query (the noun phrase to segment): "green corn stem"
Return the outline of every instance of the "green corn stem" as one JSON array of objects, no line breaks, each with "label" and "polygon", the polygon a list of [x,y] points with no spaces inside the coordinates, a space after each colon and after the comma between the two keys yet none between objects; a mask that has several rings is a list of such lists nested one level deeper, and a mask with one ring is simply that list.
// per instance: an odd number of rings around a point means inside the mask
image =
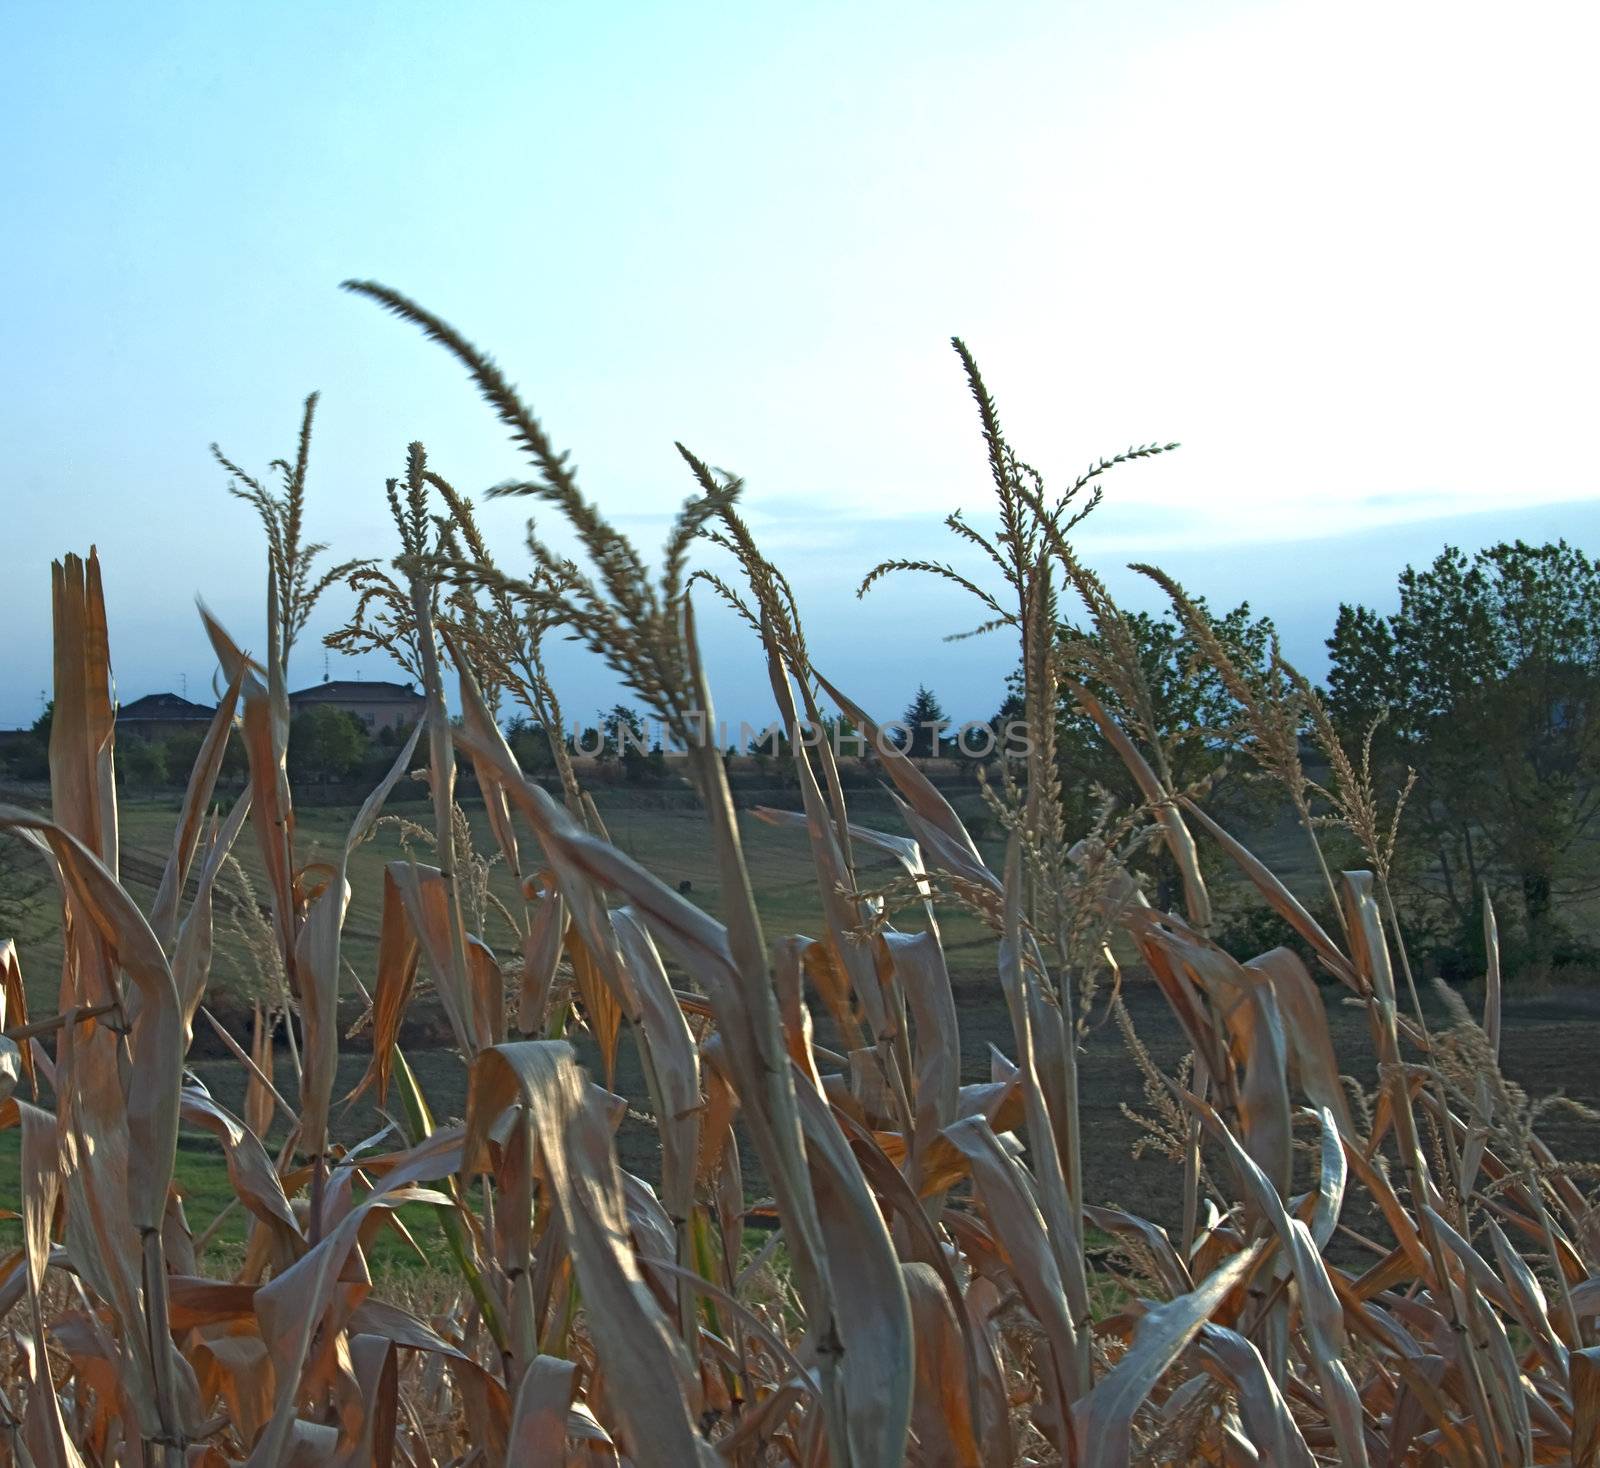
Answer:
[{"label": "green corn stem", "polygon": [[[443,1181],[455,1205],[437,1209],[449,1249],[478,1307],[483,1320],[501,1353],[508,1351],[508,1342],[500,1312],[477,1265],[471,1238],[461,1215],[462,1206],[458,1181],[454,1176]],[[410,1145],[416,1146],[435,1131],[435,1122],[425,1097],[399,1045],[394,1048],[394,1074]]]}]

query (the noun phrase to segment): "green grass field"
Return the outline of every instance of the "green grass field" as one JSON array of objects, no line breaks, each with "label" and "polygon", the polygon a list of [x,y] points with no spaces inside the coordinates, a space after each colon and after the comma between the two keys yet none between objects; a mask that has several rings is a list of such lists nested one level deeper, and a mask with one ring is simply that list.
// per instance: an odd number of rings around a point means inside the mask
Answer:
[{"label": "green grass field", "polygon": [[[689,882],[688,898],[718,914],[720,895],[703,816],[693,808],[670,808],[627,791],[601,792],[597,802],[612,842],[671,885]],[[773,826],[742,810],[739,822],[768,937],[822,932],[820,901],[803,829]],[[344,932],[343,957],[369,987],[376,964],[384,864],[407,855],[398,825],[387,821],[353,855],[350,866],[352,901]],[[180,804],[173,798],[123,798],[120,811],[124,882],[142,907],[150,904],[171,842]],[[185,1136],[180,1145],[177,1174],[191,1228],[198,1235],[233,1197],[222,1160],[210,1138]],[[18,941],[31,1012],[35,1017],[55,1012],[61,951],[46,892],[33,931]],[[297,857],[303,864],[336,859],[356,812],[352,807],[308,807],[296,811]],[[250,963],[228,917],[232,892],[219,899],[212,994],[248,999]],[[414,1057],[421,1081],[447,1117],[460,1102],[464,1074],[458,1057],[439,1050]],[[952,963],[979,968],[989,948],[984,930],[970,913],[942,909],[939,918]],[[196,1060],[192,1071],[231,1109],[242,1099],[242,1069],[231,1059]],[[0,1132],[0,1199],[18,1197],[17,1134]],[[248,824],[233,852],[265,901],[259,856]],[[378,1113],[363,1105],[344,1118],[338,1133],[348,1142],[383,1125]],[[864,851],[857,854],[863,880],[874,884],[892,881],[899,868]],[[216,1229],[217,1244],[226,1249],[242,1240],[248,1216],[236,1207]],[[379,1248],[378,1259],[400,1268],[417,1259],[416,1253],[391,1234]],[[495,849],[481,805],[469,809],[476,849],[487,855]],[[354,1086],[368,1059],[357,1050],[342,1058],[339,1093]],[[420,825],[431,820],[431,807],[411,800],[394,806],[389,813]],[[412,1209],[402,1217],[421,1238],[437,1238],[437,1226],[425,1210]],[[514,954],[504,923],[492,915],[487,940],[504,958]],[[514,899],[513,884],[501,862],[492,867],[491,887],[504,901]],[[862,800],[881,808],[857,818],[893,830],[898,822],[884,801]],[[294,1082],[286,1059],[280,1059],[279,1087],[292,1096]],[[625,1042],[619,1086],[627,1090],[632,1053]],[[0,1240],[14,1241],[17,1226],[0,1223]],[[917,926],[917,914],[908,912],[902,926]],[[419,860],[427,860],[427,844],[414,848]]]},{"label": "green grass field", "polygon": [[[720,914],[720,892],[703,816],[696,809],[667,807],[631,793],[600,791],[596,801],[613,843],[671,886],[690,883],[686,896],[709,912]],[[770,937],[822,931],[820,901],[805,833],[796,827],[775,827],[742,810],[739,822],[756,894]],[[366,983],[372,976],[381,916],[382,866],[407,854],[397,825],[386,820],[371,839],[357,849],[349,866],[352,900],[344,931],[343,955]],[[139,902],[146,905],[152,897],[170,846],[178,812],[177,798],[132,798],[121,802],[122,879]],[[53,1010],[61,953],[44,897],[34,932],[19,943],[32,1010],[42,1014]],[[355,810],[341,807],[303,807],[296,811],[296,853],[300,863],[332,862],[343,847]],[[986,938],[980,924],[963,910],[940,911],[940,922],[953,968],[980,962]],[[218,948],[212,983],[226,993],[248,969],[226,913],[233,895],[225,878],[218,907]],[[233,850],[264,903],[266,895],[252,831],[247,825]],[[899,824],[893,811],[881,798],[862,798],[857,821],[894,831]],[[899,871],[892,863],[864,849],[856,853],[864,882],[888,883]],[[468,811],[478,852],[489,855],[496,851],[481,807],[474,802]],[[430,807],[410,800],[390,807],[386,814],[420,825],[431,822]],[[505,901],[515,897],[504,865],[496,861],[490,886]],[[508,951],[509,932],[493,915],[485,939],[498,951]],[[429,859],[425,841],[413,847],[419,861]],[[538,851],[529,837],[523,851]]]},{"label": "green grass field", "polygon": [[[699,810],[649,792],[601,789],[598,803],[612,841],[671,885],[689,882],[688,898],[718,914],[721,896]],[[822,932],[820,904],[804,830],[771,825],[742,810],[739,821],[768,937]],[[1010,1052],[1009,1022],[993,974],[993,939],[969,913],[941,908],[939,917],[962,1015],[964,1080],[986,1079],[989,1041]],[[1118,1197],[1141,1191],[1143,1170],[1128,1171],[1119,1100],[1136,1098],[1139,1085],[1112,1026],[1103,1026],[1085,1047],[1086,1106],[1096,1115],[1097,1156],[1089,1166],[1113,1168],[1106,1180]],[[384,863],[406,855],[398,828],[388,822],[352,856],[353,900],[345,931],[344,956],[369,987],[374,976]],[[133,798],[122,803],[123,878],[142,905],[152,898],[177,816],[177,799]],[[1526,1017],[1508,1015],[1509,1041],[1525,1068],[1560,1086],[1571,1039],[1594,1034],[1592,1007],[1554,1018],[1534,1007]],[[206,1229],[234,1196],[212,1139],[197,1135],[181,1139],[176,1173],[193,1233]],[[61,953],[44,897],[35,934],[20,943],[32,1014],[52,1014]],[[411,1051],[410,1061],[440,1121],[458,1116],[464,1105],[465,1066],[448,1047]],[[1303,834],[1288,820],[1242,835],[1308,896],[1314,892]],[[343,846],[354,809],[310,807],[296,812],[299,861],[331,861]],[[245,1072],[235,1060],[221,1055],[202,1024],[203,1045],[191,1062],[191,1073],[229,1110],[242,1106]],[[234,1000],[248,997],[241,975],[248,967],[226,911],[220,911],[213,988]],[[1174,1064],[1183,1047],[1157,995],[1128,994],[1140,1014],[1140,1031],[1164,1064]],[[617,1138],[624,1166],[647,1176],[654,1174],[655,1133],[649,1125],[630,1118]],[[347,1145],[372,1135],[386,1120],[369,1098],[346,1110],[335,1107],[335,1136]],[[876,791],[852,796],[852,815],[859,825],[897,831],[899,818]],[[0,1201],[18,1197],[17,1133],[0,1133]],[[395,1234],[387,1234],[374,1256],[385,1269],[410,1270],[420,1263],[418,1252]],[[619,1050],[616,1088],[636,1100],[644,1094],[632,1045],[625,1037]],[[401,1217],[425,1250],[437,1254],[440,1230],[429,1210],[412,1208]],[[211,1246],[223,1252],[240,1246],[248,1218],[237,1206],[223,1216]],[[351,1045],[342,1056],[335,1097],[349,1093],[367,1066],[368,1053]],[[899,869],[857,850],[864,883],[888,883]],[[247,826],[235,850],[264,897],[253,835]],[[390,813],[420,825],[431,819],[429,806],[408,800]],[[505,958],[513,953],[504,924],[492,917],[487,941]],[[479,851],[493,849],[481,807],[468,812]],[[281,1046],[276,1081],[285,1095],[294,1095],[295,1079]],[[515,895],[503,865],[495,865],[490,881],[503,900]],[[580,1056],[596,1076],[601,1070],[593,1044],[579,1035]],[[1223,901],[1240,900],[1237,883],[1217,883]],[[0,1242],[15,1244],[16,1224],[0,1221]],[[283,1140],[280,1126],[266,1140],[274,1152]],[[899,925],[916,926],[920,915],[906,911]],[[1335,1009],[1336,1031],[1347,1016]],[[426,841],[415,852],[426,860]]]},{"label": "green grass field", "polygon": [[[1120,1105],[1138,1098],[1138,1078],[1113,1026],[1101,1024],[1086,1040],[1081,1062],[1088,1136],[1095,1139],[1084,1162],[1094,1193],[1158,1218],[1174,1205],[1165,1168],[1130,1160],[1135,1134]],[[1505,1041],[1510,1071],[1539,1095],[1560,1088],[1592,1103],[1594,1087],[1577,1063],[1600,1030],[1600,1012],[1586,994],[1520,995],[1508,993]],[[600,809],[613,842],[673,886],[688,881],[690,898],[716,914],[721,901],[701,815],[696,809],[633,791],[601,790]],[[962,1016],[963,1080],[987,1079],[989,1043],[1012,1050],[1009,1021],[993,975],[993,938],[965,911],[941,909],[939,916]],[[740,812],[750,871],[769,937],[822,931],[820,904],[805,834],[799,827],[777,827]],[[181,1137],[175,1175],[193,1235],[211,1230],[202,1269],[225,1274],[240,1256],[249,1216],[235,1204],[224,1162],[209,1136]],[[374,973],[384,863],[406,855],[396,826],[386,823],[352,858],[353,901],[345,932],[344,956],[367,985]],[[139,902],[150,902],[177,817],[177,799],[134,799],[122,802],[123,877]],[[434,1211],[413,1205],[398,1216],[410,1238],[386,1229],[371,1251],[372,1267],[403,1291],[429,1289],[429,1276],[448,1252]],[[458,1118],[464,1108],[466,1068],[448,1047],[409,1051],[413,1069],[440,1123]],[[32,1013],[53,1013],[60,953],[44,897],[35,933],[20,942]],[[1240,834],[1307,896],[1315,892],[1303,834],[1288,820]],[[1163,1067],[1175,1065],[1185,1046],[1159,994],[1137,982],[1126,992],[1142,1037]],[[342,848],[354,809],[312,807],[297,812],[298,857],[303,863],[330,859]],[[241,1066],[208,1043],[191,1061],[190,1074],[231,1111],[242,1107],[245,1077]],[[647,1178],[655,1174],[657,1141],[652,1125],[630,1115],[617,1136],[621,1164]],[[226,913],[220,913],[214,987],[242,999],[243,956]],[[373,1135],[387,1119],[371,1095],[347,1109],[335,1105],[334,1136],[347,1146]],[[20,1197],[17,1132],[0,1132],[0,1205]],[[852,798],[852,817],[861,825],[895,831],[899,820],[888,802],[870,792]],[[615,1087],[639,1105],[645,1095],[632,1042],[622,1039]],[[1361,1015],[1328,995],[1335,1038],[1359,1054]],[[368,1064],[368,1053],[352,1046],[342,1054],[335,1098],[349,1094]],[[865,884],[887,883],[898,870],[859,851]],[[235,851],[253,880],[261,873],[252,833],[247,827]],[[295,1076],[280,1045],[276,1081],[284,1095],[294,1096]],[[15,1217],[0,1216],[0,1246],[10,1251],[21,1243]],[[476,846],[485,852],[493,847],[481,808],[470,812]],[[431,817],[427,805],[406,801],[391,812],[420,825]],[[602,1070],[593,1043],[578,1035],[580,1058],[597,1078]],[[508,934],[495,918],[487,940],[509,958]],[[503,899],[514,896],[503,866],[494,866],[491,884]],[[1216,887],[1224,903],[1240,901],[1239,885],[1223,880]],[[1578,1125],[1569,1140],[1584,1156],[1594,1140]],[[285,1139],[281,1123],[265,1139],[275,1155]],[[746,1161],[746,1185],[759,1187],[758,1168],[752,1156]],[[900,925],[913,926],[918,915],[907,912]],[[392,1135],[377,1150],[398,1144]]]}]

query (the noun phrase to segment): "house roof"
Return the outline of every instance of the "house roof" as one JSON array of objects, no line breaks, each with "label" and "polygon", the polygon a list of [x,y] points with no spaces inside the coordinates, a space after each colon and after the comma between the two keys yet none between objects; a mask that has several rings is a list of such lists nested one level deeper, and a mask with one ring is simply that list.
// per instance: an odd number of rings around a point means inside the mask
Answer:
[{"label": "house roof", "polygon": [[423,698],[410,683],[403,684],[382,681],[331,680],[289,694],[291,702],[327,702],[338,703],[361,702],[422,702]]},{"label": "house roof", "polygon": [[214,707],[192,702],[174,693],[165,692],[147,695],[119,707],[116,718],[121,722],[138,721],[181,722],[185,721],[210,722],[216,711]]}]

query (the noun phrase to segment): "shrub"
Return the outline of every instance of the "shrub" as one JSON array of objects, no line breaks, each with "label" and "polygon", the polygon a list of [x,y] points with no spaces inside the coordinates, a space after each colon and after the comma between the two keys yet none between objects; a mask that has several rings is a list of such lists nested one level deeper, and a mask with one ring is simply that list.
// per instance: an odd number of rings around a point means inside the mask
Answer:
[{"label": "shrub", "polygon": [[131,739],[124,743],[117,762],[117,776],[126,787],[143,790],[166,784],[168,779],[168,762],[166,746],[162,742]]}]

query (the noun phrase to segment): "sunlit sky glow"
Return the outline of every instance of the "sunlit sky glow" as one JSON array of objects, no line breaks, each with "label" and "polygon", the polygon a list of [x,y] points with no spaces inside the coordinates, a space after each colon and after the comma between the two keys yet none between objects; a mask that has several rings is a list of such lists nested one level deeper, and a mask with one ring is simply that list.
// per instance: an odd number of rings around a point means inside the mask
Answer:
[{"label": "sunlit sky glow", "polygon": [[[672,440],[746,477],[749,518],[797,583],[819,665],[889,716],[925,677],[957,719],[991,714],[1014,653],[996,641],[940,645],[976,618],[953,591],[903,581],[855,602],[853,584],[884,553],[962,556],[937,521],[959,505],[980,523],[988,496],[982,448],[948,336],[958,331],[976,351],[1018,450],[1055,482],[1134,442],[1182,440],[1182,452],[1116,472],[1083,544],[1096,565],[1155,558],[1221,605],[1250,595],[1312,669],[1339,600],[1386,601],[1404,562],[1514,534],[1600,547],[1600,483],[1589,432],[1600,381],[1594,145],[1600,134],[1600,12],[1588,4],[1359,3],[735,4],[19,4],[0,12],[7,218],[0,249],[8,295],[0,402],[0,490],[6,509],[0,728],[33,719],[49,674],[48,562],[97,542],[105,565],[115,669],[123,698],[179,686],[203,697],[213,669],[192,605],[198,593],[246,643],[260,643],[262,558],[249,510],[227,498],[208,441],[254,468],[291,451],[301,397],[322,389],[309,528],[340,557],[394,552],[381,489],[419,437],[444,475],[473,494],[523,470],[490,414],[438,347],[335,286],[348,275],[378,278],[424,301],[497,355],[576,463],[585,489],[651,548],[690,485]],[[753,651],[729,622],[711,617],[713,677],[733,718],[769,714]],[[568,707],[583,714],[613,697],[605,675],[574,649],[555,663]],[[497,501],[483,515],[506,563],[516,565],[525,505]],[[324,658],[308,637],[290,681],[319,679]],[[333,676],[389,677],[381,660],[333,661]],[[336,626],[350,603],[338,596],[312,630]],[[1143,605],[1151,596],[1119,572],[1112,583]]]}]

